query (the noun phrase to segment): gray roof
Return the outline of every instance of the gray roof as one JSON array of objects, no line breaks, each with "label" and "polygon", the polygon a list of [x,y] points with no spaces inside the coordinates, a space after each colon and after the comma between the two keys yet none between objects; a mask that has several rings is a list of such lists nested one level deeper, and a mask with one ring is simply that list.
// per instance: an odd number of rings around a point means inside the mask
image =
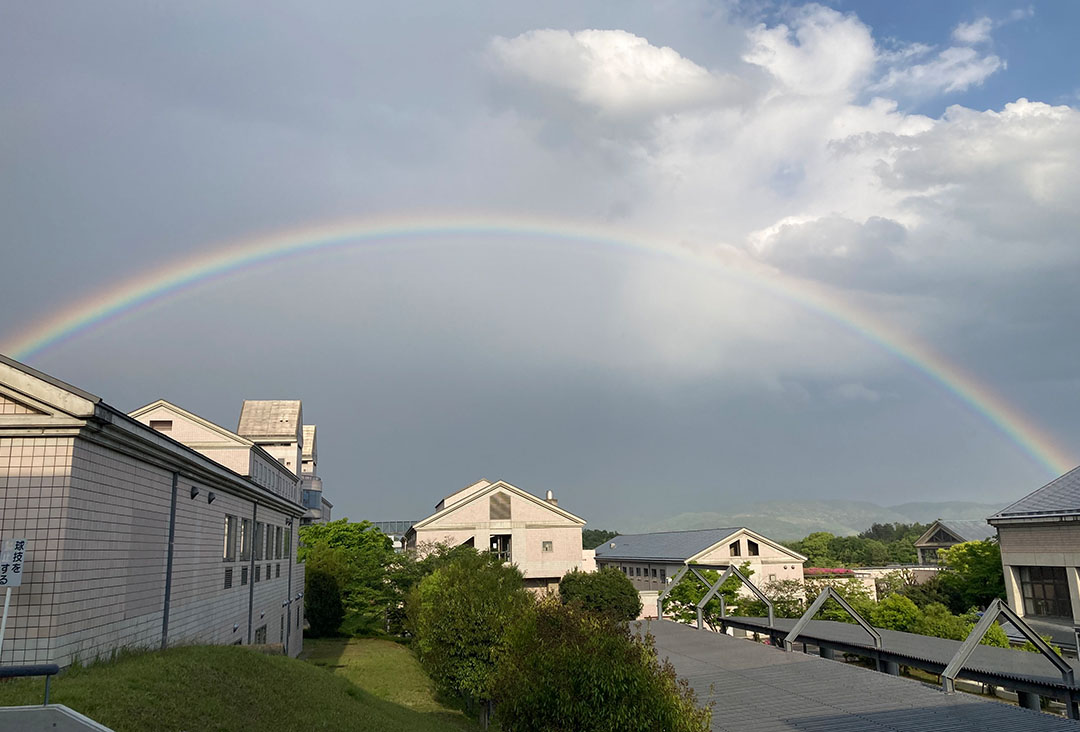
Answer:
[{"label": "gray roof", "polygon": [[962,520],[940,519],[936,522],[964,541],[984,541],[996,537],[996,529],[984,521],[974,520]]},{"label": "gray roof", "polygon": [[1073,515],[1080,514],[1080,466],[1061,476],[990,517],[990,520],[1028,517]]},{"label": "gray roof", "polygon": [[595,549],[597,559],[635,559],[666,560],[682,562],[710,547],[743,528],[742,527],[708,529],[628,535],[619,535]]},{"label": "gray roof", "polygon": [[271,440],[296,441],[301,433],[301,400],[244,400],[237,433],[256,442]]},{"label": "gray roof", "polygon": [[[710,730],[717,732],[736,730],[743,732],[855,732],[986,732],[1027,732],[1076,730],[1076,722],[968,694],[945,694],[938,689],[911,680],[804,653],[785,653],[780,649],[670,622],[653,620],[644,628],[655,636],[658,656],[670,660],[679,676],[685,678],[696,692],[699,703],[715,702]],[[1035,656],[994,648],[1018,656]]]}]

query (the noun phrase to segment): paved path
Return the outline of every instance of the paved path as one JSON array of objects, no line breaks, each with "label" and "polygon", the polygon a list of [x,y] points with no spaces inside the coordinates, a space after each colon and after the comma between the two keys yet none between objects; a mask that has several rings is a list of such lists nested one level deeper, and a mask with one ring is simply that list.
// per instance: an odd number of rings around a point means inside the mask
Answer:
[{"label": "paved path", "polygon": [[791,730],[822,732],[1009,732],[1079,732],[1079,723],[966,694],[947,695],[936,688],[914,681],[802,653],[786,653],[782,650],[668,621],[644,623],[656,639],[659,656],[669,658],[679,675],[689,681],[701,701],[714,700],[712,731],[719,732],[780,732]]}]

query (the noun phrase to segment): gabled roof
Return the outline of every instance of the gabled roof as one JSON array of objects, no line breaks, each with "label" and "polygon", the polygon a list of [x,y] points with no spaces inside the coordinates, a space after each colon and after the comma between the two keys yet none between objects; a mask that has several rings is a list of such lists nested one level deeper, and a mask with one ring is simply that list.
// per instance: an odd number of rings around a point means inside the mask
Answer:
[{"label": "gabled roof", "polygon": [[931,543],[931,538],[939,529],[943,529],[948,533],[954,536],[959,542],[982,541],[988,540],[996,537],[996,529],[983,521],[969,520],[938,519],[914,543],[915,547]]},{"label": "gabled roof", "polygon": [[805,561],[805,557],[744,527],[721,528],[625,535],[619,535],[595,549],[596,559],[652,560],[657,561],[686,562],[692,561],[728,541],[737,534],[743,533],[760,542],[768,544]]},{"label": "gabled roof", "polygon": [[1075,515],[1080,515],[1080,467],[1077,467],[1052,481],[990,517],[989,521],[1013,519],[1046,517],[1048,518]]},{"label": "gabled roof", "polygon": [[302,459],[307,460],[313,460],[317,459],[316,439],[316,425],[312,425],[304,424],[302,430],[303,438]]},{"label": "gabled roof", "polygon": [[463,500],[473,493],[486,488],[492,484],[484,478],[480,480],[454,492],[445,497],[436,504],[436,512],[440,511]]},{"label": "gabled roof", "polygon": [[302,404],[300,400],[244,400],[237,433],[257,442],[274,441],[298,441],[302,439]]},{"label": "gabled roof", "polygon": [[199,425],[220,435],[226,439],[246,447],[254,447],[255,443],[219,425],[186,410],[164,399],[160,399],[128,413],[128,416],[137,419],[147,413],[159,408],[164,408],[181,416]]},{"label": "gabled roof", "polygon": [[[481,488],[464,498],[453,503],[422,520],[415,523],[408,531],[414,531],[427,525],[457,510],[462,507],[491,494],[497,490],[503,490],[539,505],[571,521],[584,525],[586,521],[552,503],[548,502],[504,481],[498,480]],[[472,489],[480,483],[467,487]]]}]

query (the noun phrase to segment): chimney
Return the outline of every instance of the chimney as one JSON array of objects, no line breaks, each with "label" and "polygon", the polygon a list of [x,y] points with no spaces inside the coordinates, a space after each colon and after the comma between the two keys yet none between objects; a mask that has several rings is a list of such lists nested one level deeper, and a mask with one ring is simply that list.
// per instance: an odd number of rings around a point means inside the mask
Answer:
[{"label": "chimney", "polygon": [[545,501],[555,506],[559,505],[558,504],[558,499],[554,498],[553,491],[549,490],[546,492],[546,496]]}]

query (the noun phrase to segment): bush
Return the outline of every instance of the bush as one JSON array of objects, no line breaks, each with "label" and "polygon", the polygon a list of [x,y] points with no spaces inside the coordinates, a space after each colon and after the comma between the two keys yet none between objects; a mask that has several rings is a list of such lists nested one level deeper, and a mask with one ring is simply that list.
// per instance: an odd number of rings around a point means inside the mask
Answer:
[{"label": "bush", "polygon": [[521,619],[510,632],[495,681],[496,715],[504,730],[520,732],[703,732],[709,729],[711,710],[697,706],[694,692],[684,680],[678,680],[670,662],[659,662],[650,636],[639,638],[626,624],[616,621],[610,614],[594,613],[576,604],[565,605],[546,597]]},{"label": "bush", "polygon": [[334,575],[322,569],[308,567],[305,576],[305,593],[304,597],[306,618],[310,626],[310,635],[317,637],[336,634],[344,616],[344,611],[339,584]]},{"label": "bush", "polygon": [[495,555],[473,551],[457,553],[452,561],[423,578],[411,591],[407,603],[407,628],[416,638],[416,649],[421,663],[441,691],[464,699],[468,705],[490,699],[490,686],[496,664],[504,649],[506,633],[532,603],[532,595],[525,590],[521,573],[511,565],[504,565]]},{"label": "bush", "polygon": [[913,601],[899,594],[893,594],[872,606],[867,619],[873,626],[886,629],[907,632],[917,633],[922,625],[922,614]]},{"label": "bush", "polygon": [[636,619],[640,615],[642,608],[639,595],[630,579],[622,571],[609,567],[590,573],[575,570],[563,576],[559,584],[559,596],[563,604],[576,604],[585,609],[608,614],[615,620],[629,621]]}]

